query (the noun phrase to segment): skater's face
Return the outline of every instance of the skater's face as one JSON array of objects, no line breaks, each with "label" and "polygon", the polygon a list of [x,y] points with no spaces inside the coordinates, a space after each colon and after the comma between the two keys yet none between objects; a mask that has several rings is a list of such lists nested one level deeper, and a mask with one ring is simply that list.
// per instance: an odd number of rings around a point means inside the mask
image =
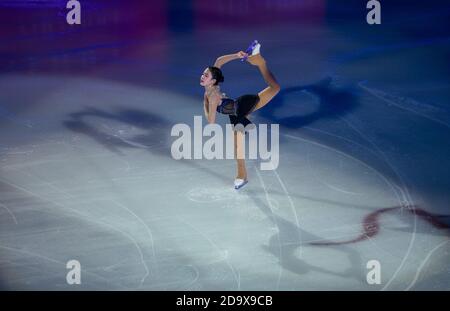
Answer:
[{"label": "skater's face", "polygon": [[211,77],[213,76],[208,68],[206,68],[201,76],[200,81],[200,85],[203,86],[208,86],[215,85],[213,84],[217,81]]}]

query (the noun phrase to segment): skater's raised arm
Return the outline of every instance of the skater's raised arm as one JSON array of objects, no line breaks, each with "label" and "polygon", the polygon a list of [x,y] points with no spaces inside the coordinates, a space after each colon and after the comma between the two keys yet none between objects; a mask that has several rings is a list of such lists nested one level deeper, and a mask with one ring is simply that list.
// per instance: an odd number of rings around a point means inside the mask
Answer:
[{"label": "skater's raised arm", "polygon": [[214,64],[214,67],[220,68],[225,64],[233,60],[244,58],[247,54],[245,52],[241,51],[238,52],[234,54],[225,55],[218,58],[216,60]]}]

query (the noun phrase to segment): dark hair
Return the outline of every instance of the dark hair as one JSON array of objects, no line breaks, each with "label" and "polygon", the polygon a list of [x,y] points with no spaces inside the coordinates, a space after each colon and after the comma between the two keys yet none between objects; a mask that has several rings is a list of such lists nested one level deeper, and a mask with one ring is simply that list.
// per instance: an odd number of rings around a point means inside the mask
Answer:
[{"label": "dark hair", "polygon": [[213,79],[217,80],[216,81],[214,85],[218,85],[218,83],[220,83],[224,82],[224,77],[221,70],[218,67],[210,66],[208,68],[211,73]]}]

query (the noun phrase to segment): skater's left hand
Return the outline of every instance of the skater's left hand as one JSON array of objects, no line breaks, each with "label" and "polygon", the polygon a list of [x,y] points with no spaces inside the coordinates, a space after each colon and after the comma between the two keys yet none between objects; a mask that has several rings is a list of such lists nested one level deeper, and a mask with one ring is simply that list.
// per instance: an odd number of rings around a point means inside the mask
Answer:
[{"label": "skater's left hand", "polygon": [[240,59],[244,58],[248,56],[248,54],[242,51],[240,51],[236,53],[236,56]]}]

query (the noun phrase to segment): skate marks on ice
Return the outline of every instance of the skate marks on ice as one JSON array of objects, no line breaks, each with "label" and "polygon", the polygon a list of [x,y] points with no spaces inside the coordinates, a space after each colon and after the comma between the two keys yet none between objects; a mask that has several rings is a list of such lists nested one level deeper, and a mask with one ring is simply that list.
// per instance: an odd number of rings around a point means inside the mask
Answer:
[{"label": "skate marks on ice", "polygon": [[[259,208],[255,206],[253,197],[248,192],[246,188],[235,190],[230,182],[228,188],[226,185],[222,185],[214,187],[198,187],[190,189],[186,194],[187,198],[192,202],[199,203],[198,207],[200,207],[206,203],[212,203],[220,209],[226,209],[237,213],[237,214],[253,220],[262,220],[266,219],[266,216],[260,212]],[[279,210],[279,204],[276,199],[270,199],[274,210]],[[249,183],[246,187],[251,185]]]},{"label": "skate marks on ice", "polygon": [[386,103],[390,106],[394,106],[398,108],[419,116],[441,125],[450,129],[450,115],[449,111],[438,106],[420,102],[414,99],[403,96],[393,94],[371,87],[369,87],[367,81],[362,81],[358,83],[359,87],[367,92],[373,96],[381,100]]}]

